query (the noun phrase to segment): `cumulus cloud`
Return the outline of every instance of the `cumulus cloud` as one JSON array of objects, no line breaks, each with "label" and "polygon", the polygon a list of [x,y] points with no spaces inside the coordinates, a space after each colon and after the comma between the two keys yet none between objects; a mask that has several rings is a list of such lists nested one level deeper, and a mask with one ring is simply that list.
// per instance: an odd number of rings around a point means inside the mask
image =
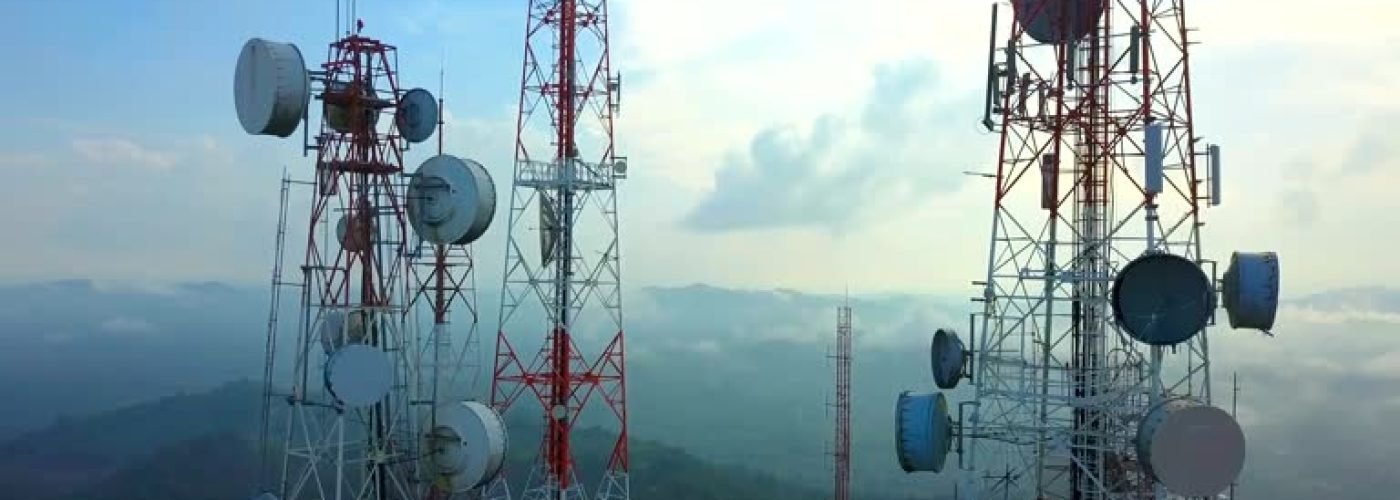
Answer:
[{"label": "cumulus cloud", "polygon": [[1363,175],[1393,162],[1400,151],[1400,143],[1390,131],[1393,124],[1400,120],[1400,112],[1377,114],[1364,121],[1358,132],[1358,136],[1345,156],[1338,175]]},{"label": "cumulus cloud", "polygon": [[140,167],[158,169],[166,169],[172,167],[177,159],[173,153],[147,148],[129,140],[117,138],[102,138],[98,139],[74,139],[71,145],[73,149],[79,156],[88,161],[103,164],[133,165]]},{"label": "cumulus cloud", "polygon": [[944,124],[933,121],[942,103],[934,98],[939,87],[936,69],[930,61],[917,60],[877,67],[874,82],[861,109],[850,116],[830,113],[819,116],[803,131],[789,125],[772,125],[753,136],[746,154],[732,154],[715,175],[713,189],[682,221],[690,228],[706,232],[794,226],[821,227],[840,232],[880,211],[915,205],[926,196],[951,191],[961,184],[955,169],[939,169],[940,136],[934,132]]}]

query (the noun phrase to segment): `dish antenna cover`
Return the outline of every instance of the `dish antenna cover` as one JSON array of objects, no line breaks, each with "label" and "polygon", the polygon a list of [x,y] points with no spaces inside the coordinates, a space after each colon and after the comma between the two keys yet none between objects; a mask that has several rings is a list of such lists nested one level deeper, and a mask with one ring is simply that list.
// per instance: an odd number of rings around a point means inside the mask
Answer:
[{"label": "dish antenna cover", "polygon": [[1079,39],[1088,34],[1098,23],[1105,9],[1106,0],[1013,0],[1012,5],[1016,15],[1017,22],[1023,26],[1027,35],[1039,42],[1057,44]]},{"label": "dish antenna cover", "polygon": [[508,447],[508,437],[505,426],[499,414],[487,406],[475,401],[465,401],[437,407],[435,418],[436,426],[427,436],[428,448],[432,452],[431,468],[437,482],[454,492],[468,491],[494,480],[500,473]]},{"label": "dish antenna cover", "polygon": [[[358,127],[363,126],[372,130],[378,125],[379,111],[377,100],[377,95],[372,86],[372,82],[364,84],[356,85],[341,81],[332,81],[327,84],[327,88],[323,100],[323,116],[326,124],[332,129],[341,133],[350,133]],[[349,104],[352,91],[357,88],[360,92],[356,106],[360,109],[361,117],[356,119]]]},{"label": "dish antenna cover", "polygon": [[1206,326],[1214,306],[1214,294],[1208,278],[1198,265],[1182,257],[1166,253],[1149,253],[1138,258],[1122,268],[1113,284],[1113,295],[1111,302],[1115,318],[1129,336],[1148,345],[1171,346],[1186,341]]},{"label": "dish antenna cover", "polygon": [[540,234],[541,256],[541,266],[548,266],[553,259],[553,255],[558,245],[559,235],[562,228],[559,222],[552,198],[548,194],[540,192]]},{"label": "dish antenna cover", "polygon": [[965,367],[966,351],[963,343],[954,331],[946,329],[938,329],[932,338],[931,351],[931,364],[932,374],[936,385],[943,389],[954,389],[962,378]]},{"label": "dish antenna cover", "polygon": [[429,91],[421,88],[414,88],[403,95],[398,104],[395,117],[397,127],[401,135],[411,143],[420,143],[431,137],[438,125],[439,113],[437,101]]},{"label": "dish antenna cover", "polygon": [[293,133],[302,119],[309,103],[310,91],[310,82],[303,58],[299,50],[294,44],[273,42],[259,38],[252,38],[246,42],[239,56],[234,77],[234,101],[240,123],[247,134],[287,137]]},{"label": "dish antenna cover", "polygon": [[407,205],[408,218],[413,228],[423,239],[436,244],[469,244],[480,238],[490,226],[496,207],[496,193],[492,179],[484,167],[473,160],[462,160],[450,155],[437,155],[424,162],[409,183]]},{"label": "dish antenna cover", "polygon": [[1231,258],[1230,264],[1224,276],[1222,286],[1223,305],[1227,312],[1231,328],[1255,329],[1269,331],[1274,323],[1278,307],[1278,298],[1280,287],[1280,271],[1278,257],[1274,252],[1253,253],[1235,252]]},{"label": "dish antenna cover", "polygon": [[[321,341],[324,351],[328,354],[332,353],[346,345],[363,343],[366,337],[368,313],[360,310],[352,310],[348,314],[344,311],[331,311],[327,312],[322,323],[320,331]],[[348,316],[349,324],[345,324]]]},{"label": "dish antenna cover", "polygon": [[330,393],[340,402],[349,407],[357,408],[371,405],[383,399],[388,393],[393,383],[393,365],[387,354],[379,348],[362,344],[351,344],[343,347],[332,354],[325,367],[325,384]]},{"label": "dish antenna cover", "polygon": [[948,415],[946,397],[940,392],[913,394],[909,391],[904,391],[899,396],[896,409],[896,445],[897,457],[904,472],[939,472],[943,469],[948,452],[951,448],[953,423]]},{"label": "dish antenna cover", "polygon": [[1140,424],[1136,438],[1137,456],[1152,477],[1173,493],[1189,497],[1213,497],[1226,489],[1235,481],[1242,470],[1245,458],[1245,441],[1241,427],[1231,415],[1216,407],[1201,405],[1186,399],[1172,399],[1152,408]]},{"label": "dish antenna cover", "polygon": [[[375,240],[376,229],[372,223],[372,219],[367,217],[362,213],[358,213],[353,216],[347,215],[342,215],[337,223],[336,232],[338,241],[345,250],[352,252],[358,252],[366,250]],[[367,218],[371,221],[367,224]]]}]

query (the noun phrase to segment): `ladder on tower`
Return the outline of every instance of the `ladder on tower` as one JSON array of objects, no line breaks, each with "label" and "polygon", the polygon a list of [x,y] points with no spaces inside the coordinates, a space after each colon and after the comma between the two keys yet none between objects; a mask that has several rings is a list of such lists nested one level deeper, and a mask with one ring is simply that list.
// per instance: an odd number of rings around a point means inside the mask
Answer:
[{"label": "ladder on tower", "polygon": [[[260,483],[267,477],[266,471],[268,456],[271,448],[268,444],[269,423],[271,411],[271,402],[274,390],[273,385],[276,349],[278,333],[277,327],[281,305],[281,291],[283,287],[301,288],[305,284],[298,282],[286,282],[282,280],[286,231],[286,224],[290,187],[298,182],[291,179],[284,167],[279,189],[279,215],[275,234],[274,261],[271,277],[270,300],[266,338],[259,434],[260,458],[258,473]],[[259,484],[266,489],[267,484]]]}]

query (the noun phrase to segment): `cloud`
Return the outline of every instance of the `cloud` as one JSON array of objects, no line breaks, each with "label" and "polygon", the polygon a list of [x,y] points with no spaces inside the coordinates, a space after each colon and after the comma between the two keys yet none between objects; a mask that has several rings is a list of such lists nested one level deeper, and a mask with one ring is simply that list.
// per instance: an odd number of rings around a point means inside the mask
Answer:
[{"label": "cloud", "polygon": [[1392,31],[1386,21],[1394,11],[1391,3],[1377,0],[1342,0],[1330,4],[1327,10],[1308,9],[1309,3],[1304,0],[1277,0],[1268,3],[1269,8],[1261,8],[1258,2],[1239,0],[1202,2],[1200,6],[1193,6],[1189,15],[1193,23],[1199,26],[1202,33],[1200,37],[1210,44],[1246,46],[1263,44],[1296,43],[1331,46],[1368,48],[1372,42],[1389,37]]},{"label": "cloud", "polygon": [[1361,123],[1358,136],[1345,157],[1344,161],[1340,166],[1339,175],[1363,175],[1390,164],[1400,152],[1400,143],[1389,130],[1400,118],[1400,112],[1377,113]]},{"label": "cloud", "polygon": [[142,335],[155,333],[158,329],[148,321],[139,318],[119,317],[114,317],[103,321],[98,327],[102,332],[119,335]]},{"label": "cloud", "polygon": [[945,125],[932,119],[942,104],[934,98],[939,87],[934,65],[924,59],[880,66],[874,72],[875,80],[860,111],[852,117],[827,113],[816,118],[805,132],[788,125],[773,125],[755,134],[745,155],[732,154],[714,176],[714,187],[681,222],[690,228],[702,231],[724,231],[782,227],[823,227],[839,233],[879,212],[918,204],[930,194],[946,193],[960,186],[960,178],[949,169],[938,169],[937,152],[943,144],[934,130]]},{"label": "cloud", "polygon": [[413,2],[395,2],[389,21],[405,34],[413,37],[434,36],[464,36],[479,32],[476,25],[485,22],[512,22],[511,26],[517,26],[516,21],[523,23],[525,8],[512,3],[506,2],[493,5],[476,3],[467,9],[458,4],[441,0],[428,0]]},{"label": "cloud", "polygon": [[1400,316],[1400,289],[1371,286],[1328,290],[1285,301],[1285,305],[1298,308],[1327,312],[1355,313],[1384,316]]},{"label": "cloud", "polygon": [[40,334],[40,339],[46,343],[57,344],[67,344],[77,339],[77,336],[68,332],[46,331]]},{"label": "cloud", "polygon": [[684,345],[686,349],[697,353],[710,354],[718,354],[722,351],[719,343],[711,339],[701,339]]},{"label": "cloud", "polygon": [[106,164],[132,165],[146,168],[159,169],[166,169],[172,167],[176,162],[176,157],[173,153],[146,148],[130,140],[115,138],[104,138],[100,139],[76,139],[72,141],[72,149],[84,159],[95,163]]},{"label": "cloud", "polygon": [[1371,358],[1360,364],[1359,371],[1362,374],[1378,377],[1395,379],[1400,377],[1400,350],[1385,353]]},{"label": "cloud", "polygon": [[0,167],[35,167],[51,164],[52,158],[47,155],[33,152],[0,152]]},{"label": "cloud", "polygon": [[1330,310],[1310,308],[1287,308],[1280,312],[1305,322],[1323,325],[1337,325],[1362,322],[1400,325],[1400,313],[1385,312],[1371,310],[1349,309],[1338,309]]},{"label": "cloud", "polygon": [[[966,324],[965,303],[960,297],[929,295],[858,295],[847,297],[835,294],[817,294],[778,289],[741,290],[700,285],[684,287],[647,287],[627,296],[629,330],[637,332],[668,332],[667,336],[650,338],[649,342],[669,348],[706,351],[712,348],[727,352],[744,349],[757,343],[770,342],[826,346],[832,342],[836,319],[836,307],[847,302],[853,309],[852,326],[857,349],[922,349],[937,327],[959,327]],[[702,339],[715,345],[696,345]]]},{"label": "cloud", "polygon": [[214,137],[208,134],[197,137],[197,148],[204,163],[217,164],[221,166],[227,166],[236,163],[235,155],[233,151],[228,148],[226,144]]},{"label": "cloud", "polygon": [[1302,227],[1307,227],[1317,221],[1319,213],[1319,202],[1315,191],[1307,188],[1299,188],[1283,192],[1279,198],[1279,214],[1285,222],[1294,223]]}]

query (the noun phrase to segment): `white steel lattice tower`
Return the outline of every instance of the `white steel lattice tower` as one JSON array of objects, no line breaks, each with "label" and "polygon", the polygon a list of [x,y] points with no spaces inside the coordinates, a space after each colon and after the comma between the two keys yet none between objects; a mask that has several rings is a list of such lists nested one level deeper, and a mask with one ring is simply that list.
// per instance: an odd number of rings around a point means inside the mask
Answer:
[{"label": "white steel lattice tower", "polygon": [[[940,332],[933,345],[933,367],[939,387],[950,390],[962,377],[970,381],[971,398],[950,415],[940,394],[930,395],[925,407],[901,398],[901,458],[906,470],[941,470],[941,461],[922,464],[913,459],[958,451],[959,493],[972,498],[1092,499],[1215,496],[1235,477],[1244,460],[1243,437],[1230,415],[1212,407],[1209,334],[1219,296],[1213,263],[1202,254],[1203,209],[1219,203],[1219,149],[1201,144],[1193,123],[1185,4],[1184,0],[1018,0],[1011,2],[1013,22],[1000,27],[994,5],[985,127],[1000,134],[989,245],[986,278],[975,283],[984,309],[973,316],[969,349],[951,332]],[[1233,327],[1268,330],[1277,304],[1277,262],[1273,254],[1236,254],[1221,285]],[[1203,418],[1220,439],[1193,441],[1176,433]],[[1236,297],[1243,286],[1260,304],[1261,317],[1236,322],[1243,309]],[[1167,441],[1182,442],[1200,470],[1180,458],[1152,453]],[[932,441],[909,439],[920,412],[932,413]],[[1256,264],[1266,272],[1244,277],[1233,269]]]},{"label": "white steel lattice tower", "polygon": [[[629,498],[627,417],[616,187],[626,174],[626,160],[614,150],[613,121],[619,109],[620,78],[611,73],[606,0],[532,0],[528,6],[525,48],[500,317],[491,401],[498,411],[521,410],[542,422],[536,464],[528,470],[507,472],[524,478],[521,496],[528,499],[583,498]],[[616,437],[604,463],[578,463],[570,435],[591,399],[607,406],[597,414]],[[510,496],[504,477],[487,491],[493,498]],[[597,358],[587,357],[579,342],[591,340],[603,350]],[[513,428],[519,446],[528,446],[536,439]],[[580,477],[600,480],[594,492],[588,492]],[[515,348],[539,345],[536,351],[519,351]]]}]

